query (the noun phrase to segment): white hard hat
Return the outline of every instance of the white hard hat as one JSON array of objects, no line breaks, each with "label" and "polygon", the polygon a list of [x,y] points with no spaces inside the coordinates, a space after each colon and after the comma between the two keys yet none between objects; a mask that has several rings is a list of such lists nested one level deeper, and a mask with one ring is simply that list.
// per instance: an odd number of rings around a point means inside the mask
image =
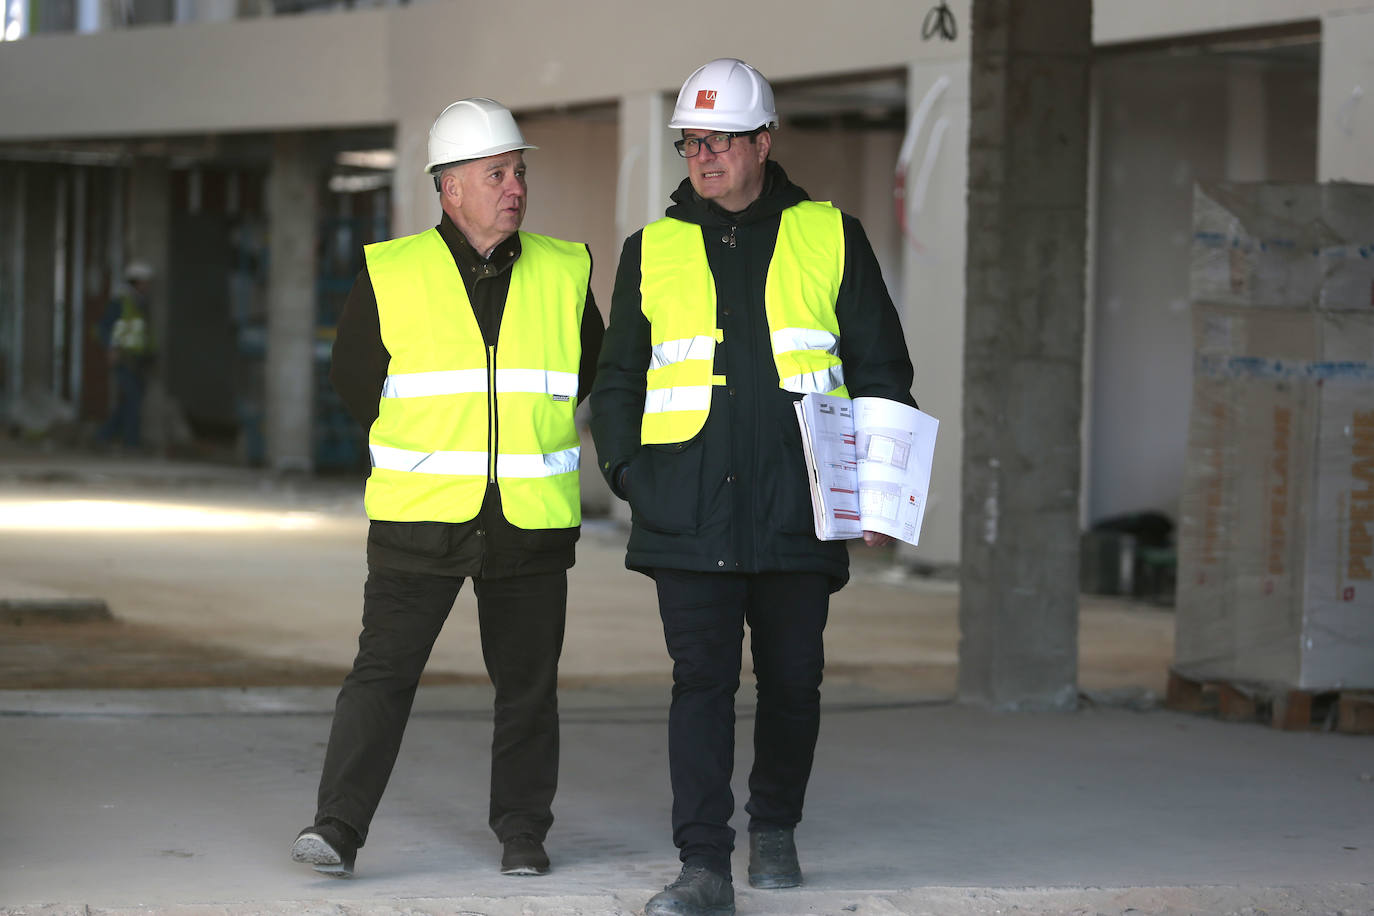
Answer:
[{"label": "white hard hat", "polygon": [[775,128],[779,124],[771,85],[758,71],[743,61],[732,58],[721,58],[708,63],[691,74],[681,88],[669,127],[673,129],[694,128],[735,132],[751,131],[764,126]]},{"label": "white hard hat", "polygon": [[481,158],[515,150],[538,148],[525,141],[510,111],[495,101],[485,98],[470,98],[451,103],[436,119],[429,133],[427,174],[438,168],[460,161]]},{"label": "white hard hat", "polygon": [[154,269],[145,261],[139,260],[135,260],[128,263],[125,268],[124,275],[126,280],[130,282],[146,282],[152,279],[155,273]]}]

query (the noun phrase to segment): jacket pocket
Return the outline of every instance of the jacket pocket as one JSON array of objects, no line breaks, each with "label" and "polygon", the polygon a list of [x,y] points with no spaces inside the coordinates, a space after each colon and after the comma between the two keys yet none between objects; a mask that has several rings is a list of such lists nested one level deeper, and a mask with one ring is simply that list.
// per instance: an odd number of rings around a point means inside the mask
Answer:
[{"label": "jacket pocket", "polygon": [[786,414],[778,415],[770,448],[765,453],[774,460],[759,468],[762,509],[776,530],[791,534],[814,534],[815,528],[808,478],[798,423],[789,401]]},{"label": "jacket pocket", "polygon": [[369,541],[376,546],[389,550],[426,557],[439,558],[446,556],[449,551],[453,525],[442,522],[408,522],[372,521],[369,527]]},{"label": "jacket pocket", "polygon": [[650,530],[671,534],[696,534],[699,527],[699,495],[703,448],[698,444],[644,445],[629,466],[625,488],[634,523]]}]

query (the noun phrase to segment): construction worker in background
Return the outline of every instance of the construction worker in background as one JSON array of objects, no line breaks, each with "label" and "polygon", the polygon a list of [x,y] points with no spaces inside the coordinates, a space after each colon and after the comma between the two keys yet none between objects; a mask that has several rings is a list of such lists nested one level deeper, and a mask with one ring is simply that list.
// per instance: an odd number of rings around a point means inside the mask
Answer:
[{"label": "construction worker in background", "polygon": [[[735,697],[739,684],[743,628],[750,627],[757,696],[753,765],[749,780],[749,883],[756,888],[791,887],[803,882],[794,840],[817,741],[827,599],[849,579],[846,545],[816,539],[795,403],[804,392],[877,396],[910,404],[913,372],[898,317],[861,224],[828,204],[813,202],[769,157],[778,120],[771,86],[758,71],[738,59],[718,59],[694,72],[682,86],[668,127],[683,132],[675,144],[689,171],[665,215],[625,241],[616,279],[610,319],[592,397],[592,428],[601,470],[615,493],[629,502],[633,519],[625,565],[654,577],[674,682],[668,722],[673,834],[683,865],[678,879],[648,901],[645,915],[722,916],[735,912],[731,874]],[[864,532],[869,545],[887,542],[885,535]]]},{"label": "construction worker in background", "polygon": [[291,857],[331,876],[349,876],[394,765],[421,672],[465,578],[473,579],[483,655],[495,691],[489,823],[503,847],[500,869],[506,875],[545,875],[551,867],[544,848],[558,776],[559,732],[556,685],[565,622],[567,579],[580,526],[579,446],[573,411],[590,388],[604,327],[590,289],[591,256],[585,245],[518,231],[526,210],[526,143],[510,111],[488,98],[455,101],[438,116],[429,134],[427,170],[433,177],[443,215],[435,229],[365,247],[365,262],[339,318],[329,378],[352,415],[368,431],[372,466],[364,498],[370,522],[360,649],[339,694],[322,771],[315,821],[295,839]]},{"label": "construction worker in background", "polygon": [[124,447],[135,449],[141,445],[142,409],[147,379],[154,353],[151,320],[149,316],[149,295],[155,271],[147,262],[135,260],[127,264],[124,274],[126,288],[109,302],[98,327],[99,338],[107,350],[113,386],[113,396],[109,414],[97,432],[97,441],[109,444],[117,438]]}]

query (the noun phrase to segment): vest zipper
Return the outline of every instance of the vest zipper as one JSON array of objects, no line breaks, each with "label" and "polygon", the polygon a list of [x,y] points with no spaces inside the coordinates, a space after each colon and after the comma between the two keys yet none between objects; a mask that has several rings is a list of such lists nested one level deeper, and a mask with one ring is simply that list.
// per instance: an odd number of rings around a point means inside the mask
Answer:
[{"label": "vest zipper", "polygon": [[487,347],[488,355],[489,430],[489,484],[496,484],[496,477],[497,434],[498,430],[496,402],[495,373],[495,345]]}]

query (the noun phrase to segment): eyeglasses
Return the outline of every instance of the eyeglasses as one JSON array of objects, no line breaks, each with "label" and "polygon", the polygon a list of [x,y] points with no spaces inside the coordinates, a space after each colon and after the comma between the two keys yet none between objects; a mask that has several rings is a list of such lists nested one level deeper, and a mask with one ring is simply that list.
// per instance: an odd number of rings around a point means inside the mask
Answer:
[{"label": "eyeglasses", "polygon": [[687,137],[674,142],[674,147],[682,158],[694,158],[700,151],[701,146],[705,145],[708,150],[715,154],[722,154],[730,149],[732,138],[756,136],[763,128],[761,127],[751,131],[720,133],[711,134],[704,137]]}]

